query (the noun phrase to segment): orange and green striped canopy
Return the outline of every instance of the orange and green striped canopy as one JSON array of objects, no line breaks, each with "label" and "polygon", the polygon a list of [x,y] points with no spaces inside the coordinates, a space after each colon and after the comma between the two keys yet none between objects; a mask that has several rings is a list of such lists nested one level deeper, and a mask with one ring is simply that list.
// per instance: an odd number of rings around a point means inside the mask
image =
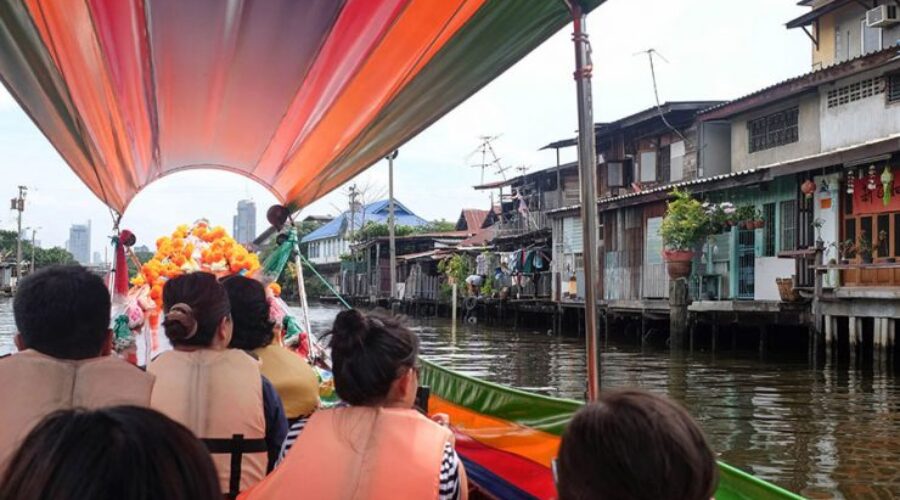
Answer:
[{"label": "orange and green striped canopy", "polygon": [[[184,169],[213,168],[229,170],[250,177],[268,187],[282,202],[300,208],[350,179],[432,123],[511,66],[572,19],[564,0],[0,0],[0,79],[84,183],[109,206],[122,213],[136,194],[159,177]],[[591,10],[604,0],[581,0],[584,10]]]}]

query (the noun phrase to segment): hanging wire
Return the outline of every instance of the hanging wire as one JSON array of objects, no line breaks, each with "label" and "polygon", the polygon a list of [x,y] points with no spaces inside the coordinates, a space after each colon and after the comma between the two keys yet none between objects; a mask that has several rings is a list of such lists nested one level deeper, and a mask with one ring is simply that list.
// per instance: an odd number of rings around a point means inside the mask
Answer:
[{"label": "hanging wire", "polygon": [[659,52],[652,48],[645,51],[634,54],[637,55],[646,53],[648,56],[651,73],[652,82],[656,108],[659,116],[664,124],[684,141],[686,146],[690,143],[683,134],[669,123],[662,110],[659,97],[657,81],[655,73],[655,67],[653,58],[654,54],[659,57],[665,62],[669,63]]}]

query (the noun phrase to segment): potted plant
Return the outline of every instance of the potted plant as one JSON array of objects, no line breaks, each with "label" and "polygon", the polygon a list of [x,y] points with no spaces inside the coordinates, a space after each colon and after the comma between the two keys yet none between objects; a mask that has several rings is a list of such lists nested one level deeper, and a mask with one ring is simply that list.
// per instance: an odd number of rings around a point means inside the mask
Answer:
[{"label": "potted plant", "polygon": [[836,243],[835,245],[840,258],[840,263],[845,265],[849,264],[849,260],[855,256],[857,252],[857,248],[855,243],[852,239],[848,239],[841,242]]},{"label": "potted plant", "polygon": [[754,229],[755,227],[756,216],[757,212],[755,207],[751,205],[745,205],[747,206],[742,206],[736,209],[735,218],[738,222],[738,226],[742,229]]},{"label": "potted plant", "polygon": [[687,192],[676,189],[671,192],[672,199],[667,205],[667,211],[663,219],[659,232],[663,240],[664,249],[663,254],[670,278],[675,279],[687,277],[690,273],[695,247],[709,235],[710,227],[710,218],[701,203],[692,197]]},{"label": "potted plant", "polygon": [[859,255],[862,263],[867,264],[871,264],[873,260],[873,248],[871,240],[866,236],[866,233],[862,233],[859,238],[856,246],[857,252]]},{"label": "potted plant", "polygon": [[884,230],[879,231],[877,241],[874,246],[874,251],[877,256],[876,262],[881,263],[892,263],[896,260],[892,257],[890,257],[888,251],[885,251],[888,255],[880,256],[880,249],[884,248],[888,248],[887,236],[887,232]]}]

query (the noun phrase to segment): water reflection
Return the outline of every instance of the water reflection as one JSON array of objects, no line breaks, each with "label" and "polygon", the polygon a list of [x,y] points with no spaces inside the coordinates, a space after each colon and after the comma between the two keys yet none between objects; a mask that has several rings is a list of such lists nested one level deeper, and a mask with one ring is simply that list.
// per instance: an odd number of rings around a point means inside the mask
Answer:
[{"label": "water reflection", "polygon": [[[824,369],[815,370],[805,357],[772,357],[762,363],[755,352],[696,353],[673,357],[663,348],[646,348],[621,340],[604,341],[602,357],[602,387],[638,387],[667,394],[683,402],[702,425],[723,460],[790,489],[815,498],[890,498],[900,495],[900,386],[893,371],[869,362],[863,369],[850,370],[846,361],[824,364]],[[416,320],[412,325],[421,337],[424,353],[430,359],[462,373],[527,390],[581,400],[584,390],[585,368],[582,340],[550,336],[540,331],[461,326],[454,335],[445,319]],[[0,355],[12,349],[11,334],[14,330],[10,301],[0,299]],[[339,308],[315,307],[310,318],[315,333],[326,332]]]}]

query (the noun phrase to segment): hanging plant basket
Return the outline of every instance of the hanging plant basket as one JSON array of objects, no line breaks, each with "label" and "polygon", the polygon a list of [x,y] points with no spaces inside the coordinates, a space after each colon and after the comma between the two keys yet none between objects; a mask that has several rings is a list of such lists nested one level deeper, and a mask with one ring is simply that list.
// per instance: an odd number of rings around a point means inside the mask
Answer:
[{"label": "hanging plant basket", "polygon": [[667,266],[667,271],[670,278],[673,279],[685,278],[690,275],[692,267],[692,263],[694,256],[694,251],[676,250],[663,250],[663,256]]}]

